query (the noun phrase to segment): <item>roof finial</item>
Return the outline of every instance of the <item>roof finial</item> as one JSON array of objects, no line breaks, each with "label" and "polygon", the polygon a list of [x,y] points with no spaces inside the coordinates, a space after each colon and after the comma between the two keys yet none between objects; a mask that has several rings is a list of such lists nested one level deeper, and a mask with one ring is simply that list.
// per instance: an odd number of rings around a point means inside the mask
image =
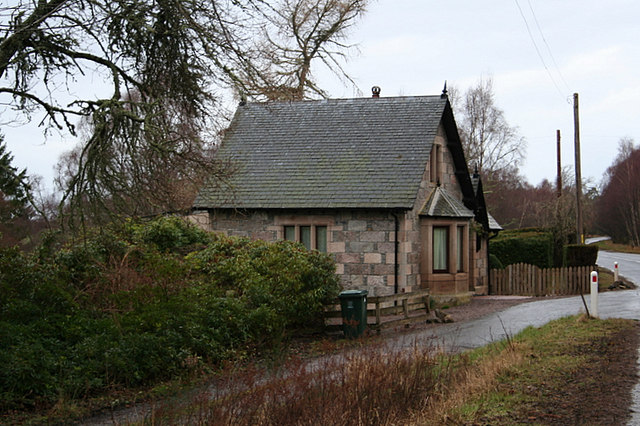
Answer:
[{"label": "roof finial", "polygon": [[240,100],[239,105],[241,106],[245,106],[247,102],[247,98],[245,93],[244,92],[240,92]]},{"label": "roof finial", "polygon": [[379,98],[380,96],[381,88],[378,86],[373,86],[371,90],[372,90],[372,97],[375,98]]},{"label": "roof finial", "polygon": [[474,177],[479,177],[478,164],[476,161],[474,168]]},{"label": "roof finial", "polygon": [[448,97],[447,85],[447,81],[445,79],[444,87],[441,96],[442,99],[447,99]]}]

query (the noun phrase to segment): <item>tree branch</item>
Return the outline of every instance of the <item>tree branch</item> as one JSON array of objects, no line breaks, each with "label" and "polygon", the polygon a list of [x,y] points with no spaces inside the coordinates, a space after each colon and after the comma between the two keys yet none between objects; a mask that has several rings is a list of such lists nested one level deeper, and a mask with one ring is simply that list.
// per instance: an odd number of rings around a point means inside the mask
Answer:
[{"label": "tree branch", "polygon": [[23,49],[25,41],[29,39],[41,24],[53,13],[69,0],[52,0],[48,2],[40,1],[33,12],[12,34],[3,39],[0,43],[0,77],[3,76],[11,60],[22,47]]}]

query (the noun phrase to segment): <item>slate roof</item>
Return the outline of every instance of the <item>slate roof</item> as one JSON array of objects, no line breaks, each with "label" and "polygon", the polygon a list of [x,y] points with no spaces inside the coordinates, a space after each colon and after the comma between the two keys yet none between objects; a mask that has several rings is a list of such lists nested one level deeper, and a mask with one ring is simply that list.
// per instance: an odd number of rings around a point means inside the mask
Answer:
[{"label": "slate roof", "polygon": [[488,215],[489,229],[492,231],[499,231],[505,229],[491,216],[492,215],[488,213]]},{"label": "slate roof", "polygon": [[409,208],[413,206],[437,130],[445,112],[449,118],[445,128],[454,129],[455,125],[447,99],[439,96],[365,98],[292,102],[250,103],[239,107],[218,152],[222,158],[231,160],[237,171],[222,185],[208,184],[203,187],[196,199],[194,208]]},{"label": "slate roof", "polygon": [[469,218],[474,217],[474,212],[466,207],[461,201],[457,199],[444,188],[438,185],[431,195],[420,212],[421,216],[440,217]]}]

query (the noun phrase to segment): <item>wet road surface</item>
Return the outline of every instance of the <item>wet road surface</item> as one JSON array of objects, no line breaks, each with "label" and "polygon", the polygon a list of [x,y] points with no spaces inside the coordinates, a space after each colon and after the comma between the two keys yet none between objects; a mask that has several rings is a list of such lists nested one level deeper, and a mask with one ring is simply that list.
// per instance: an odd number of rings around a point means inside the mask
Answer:
[{"label": "wet road surface", "polygon": [[[583,302],[580,296],[538,301],[517,305],[500,312],[491,314],[468,322],[445,324],[388,339],[384,346],[389,353],[401,351],[409,347],[426,345],[437,346],[448,352],[456,352],[480,347],[492,342],[503,340],[508,336],[512,336],[529,326],[539,327],[550,321],[566,316],[573,315],[585,312]],[[640,319],[640,289],[607,292],[599,294],[598,313],[600,318],[615,318]],[[620,275],[624,276],[636,284],[640,284],[640,255],[628,255],[619,253],[599,252],[598,264],[612,270],[614,262],[618,261]],[[150,406],[138,406],[133,409],[123,410],[116,421],[108,415],[94,418],[84,424],[98,425],[123,423],[143,419],[149,415]],[[640,383],[633,391],[633,403],[631,409],[633,417],[628,425],[640,425]],[[311,360],[308,367],[312,368],[321,368],[321,360]],[[590,302],[588,293],[585,298],[588,307]],[[338,354],[333,356],[337,358],[345,356]]]},{"label": "wet road surface", "polygon": [[[446,351],[458,351],[476,348],[518,333],[528,326],[538,327],[558,318],[585,312],[584,304],[580,295],[532,302],[515,306],[470,322],[445,324],[437,327],[396,338],[393,343],[403,346],[412,344],[416,341],[435,341],[443,345]],[[640,289],[600,293],[598,297],[598,316],[603,319],[610,318],[640,319]],[[640,285],[640,255],[600,251],[597,264],[612,270],[616,261],[619,265],[619,274]],[[585,300],[590,309],[590,296],[586,293]]]},{"label": "wet road surface", "polygon": [[[620,253],[600,251],[598,255],[598,264],[609,269],[614,270],[614,263],[618,262],[619,275],[626,277],[640,287],[640,255],[624,253]],[[640,381],[632,391],[632,397],[633,401],[630,410],[632,413],[632,418],[627,425],[640,425]],[[634,309],[640,311],[640,302],[638,299],[638,294],[640,290],[623,291],[623,294],[630,294],[628,302],[621,307],[630,316],[620,316],[624,318],[631,318],[638,319],[631,314]],[[640,372],[640,349],[639,347],[637,365]]]},{"label": "wet road surface", "polygon": [[[410,345],[415,341],[435,341],[441,344],[446,351],[458,351],[476,348],[492,342],[502,340],[519,332],[529,326],[539,327],[550,321],[563,317],[578,314],[585,311],[583,302],[580,296],[552,299],[532,302],[515,306],[466,323],[457,323],[446,324],[420,332],[399,337],[393,340],[401,346]],[[599,294],[598,313],[600,318],[617,318],[640,319],[640,290],[625,290]],[[589,295],[584,295],[588,307],[590,303]]]},{"label": "wet road surface", "polygon": [[[437,344],[447,351],[462,351],[479,347],[495,341],[503,340],[508,336],[512,336],[529,326],[539,327],[550,321],[566,316],[573,315],[585,312],[583,301],[579,296],[531,302],[515,306],[507,309],[467,323],[441,325],[436,328],[399,337],[389,343],[396,349],[423,344]],[[607,292],[598,294],[598,317],[603,318],[620,318],[640,320],[640,289]],[[618,262],[620,275],[640,286],[640,255],[599,251],[597,264],[613,271],[614,262]],[[640,381],[632,392],[633,401],[630,410],[633,416],[627,425],[640,425]],[[585,300],[590,310],[590,297],[586,293]],[[640,372],[640,347],[637,364]]]}]

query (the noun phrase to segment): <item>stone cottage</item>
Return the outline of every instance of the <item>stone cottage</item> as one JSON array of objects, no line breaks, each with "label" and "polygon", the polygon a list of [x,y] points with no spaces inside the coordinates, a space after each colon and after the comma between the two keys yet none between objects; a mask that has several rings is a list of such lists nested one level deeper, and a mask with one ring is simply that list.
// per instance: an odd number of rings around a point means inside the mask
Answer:
[{"label": "stone cottage", "polygon": [[331,253],[337,264],[337,271],[345,288],[367,289],[370,295],[385,295],[427,288],[435,295],[453,296],[487,292],[488,272],[488,236],[499,228],[487,213],[479,177],[469,173],[450,103],[445,93],[439,96],[379,97],[379,88],[371,98],[315,100],[240,104],[217,154],[231,162],[235,171],[228,180],[211,182],[203,187],[195,200],[192,218],[204,228],[229,234],[271,241],[282,239],[299,241],[308,248]]}]

